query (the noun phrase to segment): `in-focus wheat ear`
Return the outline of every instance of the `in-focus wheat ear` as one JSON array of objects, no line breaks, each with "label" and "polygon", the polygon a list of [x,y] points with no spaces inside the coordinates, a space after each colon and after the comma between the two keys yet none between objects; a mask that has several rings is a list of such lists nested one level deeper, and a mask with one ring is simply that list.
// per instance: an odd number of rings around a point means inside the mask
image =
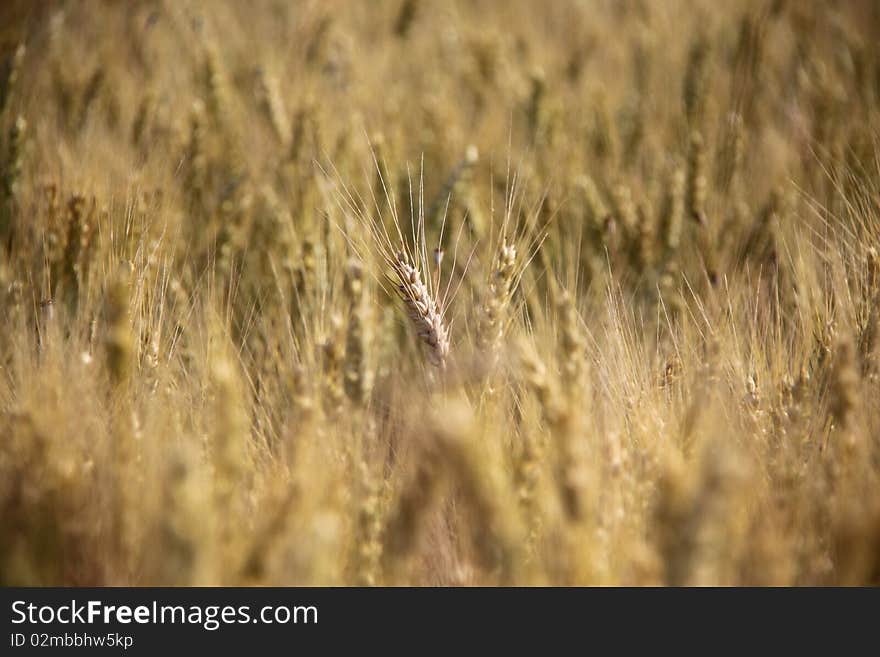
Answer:
[{"label": "in-focus wheat ear", "polygon": [[425,346],[428,359],[431,364],[441,369],[445,368],[450,347],[449,336],[438,303],[431,295],[418,269],[411,264],[406,253],[401,249],[389,263],[397,278],[397,291],[406,308],[417,335]]}]

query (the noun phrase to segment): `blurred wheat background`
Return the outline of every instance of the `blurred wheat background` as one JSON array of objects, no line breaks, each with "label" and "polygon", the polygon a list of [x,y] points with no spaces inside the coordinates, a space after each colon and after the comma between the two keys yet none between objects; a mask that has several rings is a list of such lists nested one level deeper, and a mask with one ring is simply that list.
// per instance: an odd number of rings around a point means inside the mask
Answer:
[{"label": "blurred wheat background", "polygon": [[880,583],[880,132],[880,6],[876,2],[791,0],[337,1],[12,0],[0,9],[0,584],[14,584],[816,585]]}]

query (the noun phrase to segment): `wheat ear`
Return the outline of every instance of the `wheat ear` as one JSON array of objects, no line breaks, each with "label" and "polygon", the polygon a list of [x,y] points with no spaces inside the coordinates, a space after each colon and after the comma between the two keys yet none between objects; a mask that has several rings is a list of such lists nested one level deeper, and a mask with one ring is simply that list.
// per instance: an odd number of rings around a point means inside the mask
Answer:
[{"label": "wheat ear", "polygon": [[418,269],[411,264],[405,252],[401,250],[388,263],[397,277],[397,289],[418,336],[426,346],[429,360],[434,366],[444,369],[449,351],[449,335],[437,302],[431,295]]}]

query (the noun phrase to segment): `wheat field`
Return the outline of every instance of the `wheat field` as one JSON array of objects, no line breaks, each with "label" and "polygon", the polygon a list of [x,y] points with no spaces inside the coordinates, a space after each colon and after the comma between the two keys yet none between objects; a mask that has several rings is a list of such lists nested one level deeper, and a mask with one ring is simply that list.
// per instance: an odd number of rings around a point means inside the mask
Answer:
[{"label": "wheat field", "polygon": [[656,0],[464,1],[10,0],[0,13],[0,585],[880,585],[880,5],[870,0]]}]

